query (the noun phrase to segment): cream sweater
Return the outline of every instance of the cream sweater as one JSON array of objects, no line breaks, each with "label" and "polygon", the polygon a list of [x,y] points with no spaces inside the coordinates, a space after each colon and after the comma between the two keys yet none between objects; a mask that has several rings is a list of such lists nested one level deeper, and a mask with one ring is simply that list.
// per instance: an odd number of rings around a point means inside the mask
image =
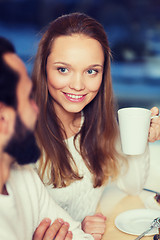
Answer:
[{"label": "cream sweater", "polygon": [[[79,170],[79,173],[83,176],[83,180],[76,181],[64,188],[54,188],[50,184],[50,186],[46,185],[47,188],[53,199],[73,217],[76,221],[82,221],[86,216],[94,214],[96,210],[97,206],[102,194],[104,187],[109,187],[111,183],[110,182],[105,186],[100,187],[96,188],[93,188],[92,178],[91,174],[84,163],[81,156],[77,151],[74,146],[73,141],[73,137],[67,139],[68,148],[72,154],[73,157]],[[129,194],[138,194],[142,189],[147,178],[148,173],[149,169],[149,151],[147,146],[146,152],[144,154],[136,156],[128,156],[129,169],[126,172],[123,166],[122,167],[121,174],[116,183],[118,187]],[[46,177],[45,184],[47,180]]]},{"label": "cream sweater", "polygon": [[64,210],[57,205],[49,195],[46,189],[35,172],[31,169],[27,167],[17,167],[11,170],[10,177],[6,185],[9,195],[0,195],[0,240],[32,240],[32,236],[36,228],[43,218],[48,217],[53,221],[58,218],[62,218],[70,224],[70,230],[72,231],[74,240],[93,240],[92,236],[84,233],[81,229],[80,223],[73,220],[71,218]]}]

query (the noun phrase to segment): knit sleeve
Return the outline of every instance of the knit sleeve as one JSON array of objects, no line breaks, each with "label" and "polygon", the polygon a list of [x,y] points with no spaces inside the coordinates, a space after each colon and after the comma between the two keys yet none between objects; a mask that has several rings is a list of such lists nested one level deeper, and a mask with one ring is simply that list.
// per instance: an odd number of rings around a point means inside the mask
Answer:
[{"label": "knit sleeve", "polygon": [[149,146],[147,145],[145,153],[140,155],[132,156],[126,155],[128,162],[128,166],[126,169],[122,168],[121,174],[117,181],[117,184],[120,189],[128,193],[128,194],[135,195],[140,193],[147,179],[149,172],[150,161]]}]

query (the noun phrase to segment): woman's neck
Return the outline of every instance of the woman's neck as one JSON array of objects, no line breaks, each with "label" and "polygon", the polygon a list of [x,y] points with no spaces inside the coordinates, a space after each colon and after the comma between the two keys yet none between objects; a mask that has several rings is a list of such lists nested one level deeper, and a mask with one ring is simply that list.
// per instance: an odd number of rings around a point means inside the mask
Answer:
[{"label": "woman's neck", "polygon": [[62,124],[62,128],[64,129],[66,135],[65,138],[69,138],[75,135],[79,130],[81,126],[81,113],[75,113],[77,114],[73,113],[75,114],[62,115],[64,116],[60,117],[59,118]]}]

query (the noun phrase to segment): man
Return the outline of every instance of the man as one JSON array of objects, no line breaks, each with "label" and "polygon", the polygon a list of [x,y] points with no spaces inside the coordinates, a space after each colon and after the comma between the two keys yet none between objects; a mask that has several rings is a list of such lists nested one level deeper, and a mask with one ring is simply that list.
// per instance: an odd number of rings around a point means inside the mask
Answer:
[{"label": "man", "polygon": [[27,74],[24,64],[15,53],[14,48],[10,42],[0,36],[0,240],[48,240],[52,239],[59,240],[68,240],[73,239],[82,240],[93,239],[91,235],[85,234],[80,228],[80,224],[72,220],[68,214],[57,205],[49,196],[45,188],[41,182],[38,176],[27,164],[36,162],[40,154],[39,149],[37,146],[33,132],[36,122],[38,113],[38,109],[32,97],[32,83]]}]

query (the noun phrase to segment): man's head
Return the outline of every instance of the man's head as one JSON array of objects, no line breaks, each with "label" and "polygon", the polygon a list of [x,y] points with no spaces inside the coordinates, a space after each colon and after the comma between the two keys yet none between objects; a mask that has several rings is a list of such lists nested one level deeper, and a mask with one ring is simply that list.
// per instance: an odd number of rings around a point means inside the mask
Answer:
[{"label": "man's head", "polygon": [[26,71],[26,68],[21,60],[16,54],[12,45],[9,41],[5,39],[0,37],[0,67],[0,87],[0,150],[6,153],[12,157],[20,164],[25,164],[35,162],[38,158],[40,154],[39,148],[37,146],[33,132],[34,130],[37,119],[38,109],[32,97],[32,83]]}]

